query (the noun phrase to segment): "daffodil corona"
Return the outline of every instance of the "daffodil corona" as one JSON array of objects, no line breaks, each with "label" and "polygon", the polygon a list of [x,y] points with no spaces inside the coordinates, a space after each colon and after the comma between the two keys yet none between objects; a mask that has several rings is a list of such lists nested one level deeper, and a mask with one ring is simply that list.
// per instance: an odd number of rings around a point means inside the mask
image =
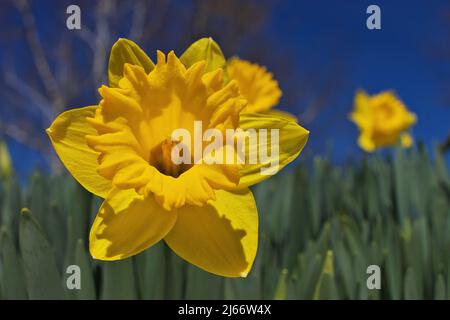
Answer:
[{"label": "daffodil corona", "polygon": [[400,142],[403,147],[409,147],[413,144],[413,139],[408,131],[416,122],[416,115],[410,112],[402,102],[397,98],[393,92],[387,91],[371,96],[363,91],[357,91],[355,98],[354,111],[350,114],[350,118],[358,127],[360,131],[360,135],[358,141],[359,146],[367,152],[372,152],[379,148],[394,145]]},{"label": "daffodil corona", "polygon": [[[104,199],[90,232],[90,252],[95,259],[116,260],[133,256],[162,240],[181,257],[206,271],[228,277],[247,276],[256,255],[258,239],[258,217],[256,205],[249,187],[269,177],[260,171],[269,164],[262,162],[217,162],[204,161],[210,154],[204,151],[197,157],[184,162],[173,161],[174,148],[186,142],[172,138],[174,130],[182,129],[194,137],[197,133],[194,126],[200,122],[204,130],[214,130],[225,133],[229,129],[278,130],[277,147],[279,169],[297,157],[307,141],[309,133],[294,121],[276,115],[244,112],[248,104],[238,81],[227,75],[227,65],[220,49],[214,41],[205,38],[193,43],[179,59],[173,51],[166,55],[158,50],[156,64],[132,41],[121,39],[112,47],[109,69],[109,86],[103,86],[98,90],[102,98],[98,105],[65,111],[57,118],[47,131],[54,147],[61,160],[77,181],[88,190]],[[257,140],[257,145],[247,144],[244,151],[250,156],[262,149],[269,155],[275,146],[268,140]],[[195,152],[190,145],[181,151],[193,156]],[[223,144],[222,149],[236,148],[235,144]],[[216,145],[213,152],[219,152],[221,147]]]}]

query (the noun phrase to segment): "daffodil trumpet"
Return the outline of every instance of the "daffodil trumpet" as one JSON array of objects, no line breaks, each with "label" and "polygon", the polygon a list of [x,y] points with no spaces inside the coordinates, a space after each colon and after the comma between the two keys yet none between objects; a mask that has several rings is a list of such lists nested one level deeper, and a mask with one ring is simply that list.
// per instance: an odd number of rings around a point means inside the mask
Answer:
[{"label": "daffodil trumpet", "polygon": [[[218,45],[211,38],[204,38],[194,43],[178,58],[173,51],[166,55],[158,50],[155,64],[138,45],[128,39],[119,39],[112,47],[108,71],[109,85],[100,87],[101,101],[96,105],[68,110],[57,117],[47,131],[56,152],[65,166],[77,181],[89,191],[104,199],[91,228],[89,239],[90,254],[97,260],[119,260],[135,255],[162,240],[177,254],[187,261],[209,272],[228,277],[242,277],[249,273],[256,255],[258,242],[258,212],[250,187],[270,177],[262,171],[271,163],[272,155],[276,155],[276,172],[298,157],[310,134],[291,118],[274,113],[246,110],[249,101],[241,92],[242,81],[227,71],[227,63]],[[270,133],[265,139],[260,137],[240,146],[237,132],[248,132],[253,130],[259,134]],[[233,143],[211,143],[214,135],[226,135],[227,129],[235,132]],[[243,151],[246,158],[257,161],[227,161],[228,150],[234,151],[233,157]],[[267,108],[267,91],[259,89],[255,92],[265,93],[265,99],[253,101],[256,106],[261,102]],[[172,135],[179,128],[187,137]],[[223,161],[210,161],[219,155],[223,155]],[[199,145],[188,144],[192,137]],[[272,132],[277,132],[277,137],[272,137]],[[201,123],[201,130],[195,129]]]}]

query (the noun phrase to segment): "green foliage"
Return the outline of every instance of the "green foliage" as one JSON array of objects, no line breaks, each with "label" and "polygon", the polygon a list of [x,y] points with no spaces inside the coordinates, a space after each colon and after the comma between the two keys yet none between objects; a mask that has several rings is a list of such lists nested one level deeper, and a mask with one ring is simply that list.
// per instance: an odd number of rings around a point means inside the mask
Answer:
[{"label": "green foliage", "polygon": [[[361,165],[334,166],[322,158],[315,158],[311,165],[300,165],[298,169],[283,172],[254,188],[260,215],[260,239],[258,255],[252,270],[246,279],[231,279],[214,276],[186,263],[175,255],[163,242],[132,258],[117,262],[96,262],[90,257],[87,246],[89,227],[101,202],[83,189],[69,176],[48,177],[38,174],[34,175],[26,188],[20,188],[12,174],[1,178],[0,187],[0,297],[4,299],[136,299],[202,299],[450,299],[450,179],[444,160],[437,150],[432,159],[422,147],[417,151],[396,150],[391,158],[387,159],[376,155],[365,158]],[[68,290],[66,268],[70,265],[79,265],[82,274],[80,290]],[[366,285],[368,276],[366,272],[368,265],[378,265],[381,269],[381,290],[369,290]]]}]

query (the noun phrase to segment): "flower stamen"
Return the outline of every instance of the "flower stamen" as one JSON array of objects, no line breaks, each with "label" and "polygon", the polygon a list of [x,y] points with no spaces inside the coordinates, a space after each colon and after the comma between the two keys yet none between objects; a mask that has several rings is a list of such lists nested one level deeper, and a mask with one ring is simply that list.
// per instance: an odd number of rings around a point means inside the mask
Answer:
[{"label": "flower stamen", "polygon": [[[183,163],[179,164],[174,163],[172,159],[172,154],[174,147],[180,143],[179,141],[173,140],[171,138],[167,138],[161,143],[159,152],[160,158],[157,164],[157,167],[160,172],[166,175],[176,178],[182,173],[189,169],[192,166]],[[183,148],[180,152],[184,152]]]}]

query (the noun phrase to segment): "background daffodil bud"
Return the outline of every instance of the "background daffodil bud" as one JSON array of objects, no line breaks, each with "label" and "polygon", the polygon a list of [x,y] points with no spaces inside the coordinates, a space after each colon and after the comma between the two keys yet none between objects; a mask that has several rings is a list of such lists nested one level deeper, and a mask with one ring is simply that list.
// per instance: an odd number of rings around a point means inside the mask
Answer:
[{"label": "background daffodil bud", "polygon": [[6,143],[2,141],[0,141],[0,178],[4,179],[10,176],[12,169],[11,161],[8,149]]}]

